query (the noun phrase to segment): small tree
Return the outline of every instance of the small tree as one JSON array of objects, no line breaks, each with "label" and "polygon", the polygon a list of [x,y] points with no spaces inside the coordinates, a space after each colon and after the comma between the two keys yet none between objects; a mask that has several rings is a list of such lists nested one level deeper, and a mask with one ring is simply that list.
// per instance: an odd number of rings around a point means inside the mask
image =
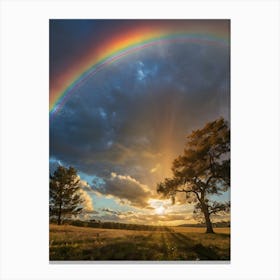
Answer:
[{"label": "small tree", "polygon": [[230,160],[229,156],[230,148],[230,133],[227,122],[222,118],[206,124],[204,128],[192,132],[188,137],[184,154],[175,159],[172,166],[173,178],[167,178],[162,182],[157,185],[157,189],[158,193],[162,193],[165,197],[171,197],[174,204],[176,193],[185,193],[187,203],[195,203],[194,213],[197,215],[203,214],[205,223],[207,228],[206,233],[214,233],[210,216],[219,212],[228,212],[230,206],[229,202],[222,203],[213,201],[210,201],[211,195],[220,195],[230,187]]},{"label": "small tree", "polygon": [[72,167],[66,168],[60,165],[56,170],[53,175],[50,175],[50,186],[49,207],[49,211],[50,217],[55,217],[59,226],[62,221],[63,217],[71,216],[75,216],[79,214],[82,210],[81,204],[83,203],[83,199],[81,197],[79,192],[80,188],[78,185],[79,181],[76,170]]}]

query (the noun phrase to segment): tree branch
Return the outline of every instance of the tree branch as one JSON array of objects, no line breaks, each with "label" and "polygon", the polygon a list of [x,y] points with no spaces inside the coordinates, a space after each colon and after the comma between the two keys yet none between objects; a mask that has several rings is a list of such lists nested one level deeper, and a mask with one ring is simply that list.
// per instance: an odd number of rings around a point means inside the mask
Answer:
[{"label": "tree branch", "polygon": [[200,196],[199,198],[198,192],[194,191],[193,191],[195,194],[198,200],[201,201]]},{"label": "tree branch", "polygon": [[190,193],[194,193],[199,201],[201,201],[200,197],[199,196],[198,192],[197,192],[193,190],[175,190],[175,192],[181,192]]},{"label": "tree branch", "polygon": [[175,192],[182,192],[189,193],[194,191],[191,190],[175,190]]},{"label": "tree branch", "polygon": [[207,187],[210,182],[214,177],[213,175],[211,176],[207,179],[207,180],[205,184],[206,184]]},{"label": "tree branch", "polygon": [[229,211],[230,205],[229,203],[217,203],[215,204],[210,206],[209,214],[213,214],[214,212],[214,214],[218,212],[225,211],[225,212]]}]

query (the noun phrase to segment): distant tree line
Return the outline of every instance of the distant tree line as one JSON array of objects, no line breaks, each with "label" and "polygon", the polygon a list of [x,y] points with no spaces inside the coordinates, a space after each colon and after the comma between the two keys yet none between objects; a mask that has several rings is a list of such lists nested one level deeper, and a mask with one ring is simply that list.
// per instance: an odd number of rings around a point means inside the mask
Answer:
[{"label": "distant tree line", "polygon": [[[168,226],[144,225],[136,224],[132,224],[113,222],[103,222],[95,220],[86,221],[80,220],[73,220],[69,219],[68,221],[67,219],[63,221],[64,226],[65,225],[69,225],[81,227],[101,228],[112,229],[122,229],[129,230],[150,231],[156,231],[165,230],[170,227]],[[221,228],[230,227],[230,221],[220,221],[222,222],[218,222],[212,223],[213,228]],[[199,223],[195,224],[183,224],[176,226],[179,227],[205,227],[205,223]],[[56,219],[52,219],[50,223],[56,223]]]},{"label": "distant tree line", "polygon": [[[87,221],[67,219],[63,221],[64,226],[65,225],[70,225],[82,227],[102,228],[111,229],[119,229],[132,230],[153,231],[157,231],[167,228],[164,226],[144,225],[136,224],[131,224],[114,222],[110,222],[92,221],[94,220],[88,221]],[[56,223],[56,219],[51,219],[50,223]]]},{"label": "distant tree line", "polygon": [[[223,221],[219,222],[213,222],[212,224],[213,228],[227,228],[231,226],[230,223],[230,221]],[[206,226],[205,223],[199,223],[195,224],[183,224],[177,226],[179,227],[202,227],[204,228]]]}]

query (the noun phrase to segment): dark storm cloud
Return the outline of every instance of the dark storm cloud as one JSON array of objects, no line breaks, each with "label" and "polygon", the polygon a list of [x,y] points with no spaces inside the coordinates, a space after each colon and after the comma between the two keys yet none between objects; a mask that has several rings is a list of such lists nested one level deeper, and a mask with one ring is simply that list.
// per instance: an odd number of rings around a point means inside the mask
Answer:
[{"label": "dark storm cloud", "polygon": [[[51,156],[75,167],[79,170],[89,174],[95,174],[107,180],[105,193],[114,195],[118,197],[125,195],[125,187],[122,194],[116,194],[117,185],[110,181],[110,176],[112,172],[126,176],[130,176],[145,184],[150,182],[150,170],[163,160],[167,152],[174,157],[182,151],[186,135],[193,129],[201,127],[207,122],[222,116],[229,120],[229,50],[218,47],[193,44],[181,44],[157,46],[129,56],[105,68],[85,83],[71,97],[62,110],[52,122],[50,128],[50,152]],[[135,204],[144,205],[146,197],[144,192],[139,187],[139,197],[143,197],[143,201],[137,202],[132,200],[134,195],[127,194],[127,199]]]},{"label": "dark storm cloud", "polygon": [[64,73],[67,69],[72,67],[73,61],[78,61],[86,51],[88,53],[88,48],[93,45],[92,38],[96,38],[101,43],[107,31],[118,32],[124,23],[120,22],[116,25],[112,25],[111,21],[101,20],[60,20],[56,19],[49,22],[50,32],[50,79],[54,84],[58,76]]},{"label": "dark storm cloud", "polygon": [[112,173],[110,177],[103,180],[105,181],[103,185],[98,187],[93,186],[92,188],[97,192],[103,195],[109,195],[114,197],[118,199],[122,203],[126,203],[130,204],[135,207],[142,208],[149,206],[148,201],[153,195],[151,191],[147,187],[136,180],[129,176],[125,176],[116,174],[117,173]]}]

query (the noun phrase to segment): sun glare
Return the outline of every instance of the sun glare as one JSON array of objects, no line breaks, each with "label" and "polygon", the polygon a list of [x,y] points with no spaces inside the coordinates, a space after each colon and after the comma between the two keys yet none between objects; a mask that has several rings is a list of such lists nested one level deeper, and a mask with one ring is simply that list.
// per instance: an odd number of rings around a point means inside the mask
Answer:
[{"label": "sun glare", "polygon": [[165,212],[165,208],[162,206],[159,207],[155,209],[155,213],[159,215],[163,215]]}]

